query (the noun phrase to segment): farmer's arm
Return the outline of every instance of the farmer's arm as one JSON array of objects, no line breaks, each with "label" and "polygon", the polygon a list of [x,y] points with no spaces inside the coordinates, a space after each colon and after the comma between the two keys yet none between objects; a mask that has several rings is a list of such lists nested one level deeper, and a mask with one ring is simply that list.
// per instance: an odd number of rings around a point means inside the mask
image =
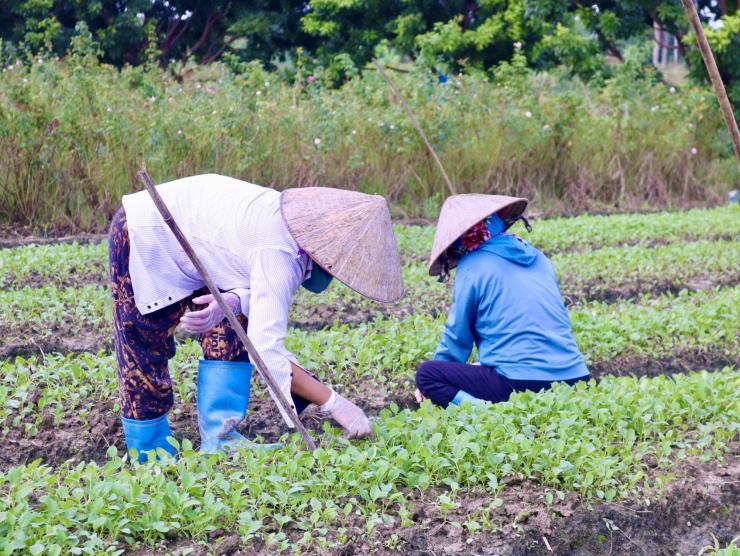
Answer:
[{"label": "farmer's arm", "polygon": [[[299,260],[289,253],[273,249],[264,249],[253,252],[250,257],[250,288],[248,322],[248,335],[281,391],[293,406],[291,393],[292,379],[292,363],[296,358],[285,348],[285,338],[287,330],[288,316],[293,294],[299,286],[303,276],[302,268]],[[283,413],[283,418],[289,426],[293,426],[288,416]]]},{"label": "farmer's arm", "polygon": [[434,360],[458,362],[466,362],[471,354],[474,343],[473,331],[477,315],[477,297],[476,288],[468,273],[458,268],[453,288],[453,297],[444,332],[433,358]]},{"label": "farmer's arm", "polygon": [[329,400],[332,390],[317,380],[296,363],[291,362],[293,376],[292,377],[291,392],[296,395],[300,396],[317,405],[323,405]]},{"label": "farmer's arm", "polygon": [[[253,254],[251,264],[250,312],[248,318],[248,335],[280,388],[295,410],[291,394],[300,395],[331,415],[347,432],[348,439],[372,436],[372,428],[368,419],[359,407],[316,380],[299,366],[294,356],[286,349],[285,344],[289,310],[293,295],[303,277],[300,263],[291,254],[275,250],[262,250]],[[287,415],[283,415],[285,422],[292,426]]]},{"label": "farmer's arm", "polygon": [[321,410],[327,413],[345,429],[348,439],[374,437],[371,424],[367,417],[361,409],[349,400],[338,394],[332,389],[325,386],[295,363],[291,363],[293,371],[292,388],[292,393],[302,397],[318,405]]}]

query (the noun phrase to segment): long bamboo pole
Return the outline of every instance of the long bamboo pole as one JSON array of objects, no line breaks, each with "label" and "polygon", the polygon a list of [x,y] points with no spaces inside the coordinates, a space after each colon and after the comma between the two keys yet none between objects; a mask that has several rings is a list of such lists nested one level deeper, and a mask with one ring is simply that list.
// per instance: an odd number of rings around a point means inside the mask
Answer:
[{"label": "long bamboo pole", "polygon": [[375,65],[391,87],[411,118],[413,123],[420,134],[424,142],[443,175],[449,189],[452,195],[456,194],[453,185],[436,153],[427,138],[417,119],[416,118],[393,81],[390,77],[384,70],[375,58],[373,56],[372,60]]},{"label": "long bamboo pole", "polygon": [[740,166],[740,132],[722,80],[717,66],[693,0],[682,0],[683,5],[697,40],[697,43],[714,88],[717,97],[732,141],[739,166]]},{"label": "long bamboo pole", "polygon": [[244,345],[259,374],[274,393],[278,403],[289,417],[311,451],[315,450],[316,446],[295,412],[290,406],[286,398],[280,389],[234,313],[225,301],[222,295],[187,239],[182,233],[166,205],[154,186],[149,176],[145,170],[141,170],[138,174],[163,218],[203,279],[214,298],[220,306],[229,322]]}]

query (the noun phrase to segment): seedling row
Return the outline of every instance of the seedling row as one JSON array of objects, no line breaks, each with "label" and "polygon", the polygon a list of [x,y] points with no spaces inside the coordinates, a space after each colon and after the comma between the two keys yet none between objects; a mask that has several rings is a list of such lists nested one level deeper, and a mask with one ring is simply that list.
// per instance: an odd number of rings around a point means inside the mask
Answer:
[{"label": "seedling row", "polygon": [[[5,353],[32,353],[0,362],[0,493],[0,553],[120,553],[143,541],[161,552],[170,541],[210,542],[224,530],[257,551],[335,552],[348,543],[360,550],[400,550],[412,535],[450,535],[469,546],[525,534],[527,509],[518,508],[512,485],[525,480],[528,499],[551,520],[582,504],[634,505],[659,492],[675,475],[686,477],[691,465],[713,473],[735,465],[740,439],[740,372],[714,364],[709,372],[666,375],[678,365],[684,371],[709,368],[692,362],[706,355],[734,364],[740,361],[740,210],[733,206],[679,213],[577,217],[536,221],[533,234],[514,229],[549,254],[558,272],[578,344],[599,380],[573,388],[560,386],[544,394],[518,394],[503,405],[442,410],[412,402],[413,376],[418,363],[432,356],[443,327],[452,289],[425,274],[434,227],[396,226],[409,296],[398,305],[387,307],[371,303],[336,283],[323,296],[297,294],[287,346],[310,371],[357,400],[376,421],[376,441],[349,443],[312,408],[304,420],[322,447],[313,456],[300,449],[298,438],[288,437],[262,384],[255,377],[245,435],[288,442],[285,450],[199,456],[195,399],[199,345],[190,338],[178,336],[178,353],[171,363],[176,401],[171,418],[181,458],[132,470],[126,459],[118,415],[105,242],[0,249],[0,327]],[[665,376],[613,376],[669,361],[685,364],[666,366]],[[736,550],[725,533],[711,553]],[[566,538],[551,538],[554,549],[566,553]],[[732,507],[715,523],[728,523],[737,518]]]},{"label": "seedling row", "polygon": [[[376,525],[392,524],[400,530],[412,526],[415,509],[423,503],[435,509],[427,524],[446,522],[462,496],[488,499],[469,515],[468,521],[452,523],[472,536],[486,521],[494,521],[506,477],[520,475],[564,498],[564,491],[577,491],[582,497],[610,501],[628,498],[667,481],[664,474],[647,472],[646,460],[668,473],[674,464],[692,456],[704,461],[725,455],[740,430],[740,406],[735,395],[740,387],[740,374],[730,369],[721,372],[650,378],[614,377],[574,388],[559,386],[544,394],[518,393],[508,402],[475,409],[468,405],[440,412],[427,404],[416,411],[393,408],[383,411],[376,425],[377,440],[350,444],[334,433],[321,436],[322,447],[312,455],[301,448],[296,437],[282,451],[251,450],[205,457],[195,452],[189,440],[182,442],[179,460],[145,465],[133,470],[112,446],[107,464],[84,463],[55,470],[38,462],[0,472],[0,489],[8,494],[0,499],[0,551],[24,550],[33,553],[66,553],[73,550],[122,552],[125,545],[137,542],[154,543],[168,535],[201,537],[219,527],[237,531],[244,541],[260,536],[272,550],[341,543],[350,535],[372,535]],[[557,505],[557,497],[550,495],[548,504]]]}]

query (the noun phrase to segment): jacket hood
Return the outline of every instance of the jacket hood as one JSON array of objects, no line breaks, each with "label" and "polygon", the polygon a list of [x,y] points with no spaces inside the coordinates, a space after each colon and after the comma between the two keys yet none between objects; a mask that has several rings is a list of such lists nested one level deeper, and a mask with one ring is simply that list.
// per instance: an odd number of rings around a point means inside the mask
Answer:
[{"label": "jacket hood", "polygon": [[538,250],[533,246],[511,234],[503,233],[484,242],[478,249],[480,251],[486,251],[497,255],[512,262],[521,266],[529,266],[533,264],[537,258]]}]

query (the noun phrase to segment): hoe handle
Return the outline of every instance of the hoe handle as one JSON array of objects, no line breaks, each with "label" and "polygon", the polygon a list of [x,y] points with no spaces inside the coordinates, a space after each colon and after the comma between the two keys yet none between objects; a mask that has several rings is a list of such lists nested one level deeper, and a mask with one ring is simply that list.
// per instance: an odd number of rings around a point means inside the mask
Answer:
[{"label": "hoe handle", "polygon": [[154,186],[149,176],[145,170],[141,170],[138,174],[163,218],[205,282],[210,292],[221,308],[239,338],[245,346],[251,360],[255,365],[260,375],[273,392],[278,403],[290,418],[306,444],[312,452],[316,449],[316,445],[290,405],[246,333],[244,329],[216,286],[209,274],[174,220],[172,215]]}]

